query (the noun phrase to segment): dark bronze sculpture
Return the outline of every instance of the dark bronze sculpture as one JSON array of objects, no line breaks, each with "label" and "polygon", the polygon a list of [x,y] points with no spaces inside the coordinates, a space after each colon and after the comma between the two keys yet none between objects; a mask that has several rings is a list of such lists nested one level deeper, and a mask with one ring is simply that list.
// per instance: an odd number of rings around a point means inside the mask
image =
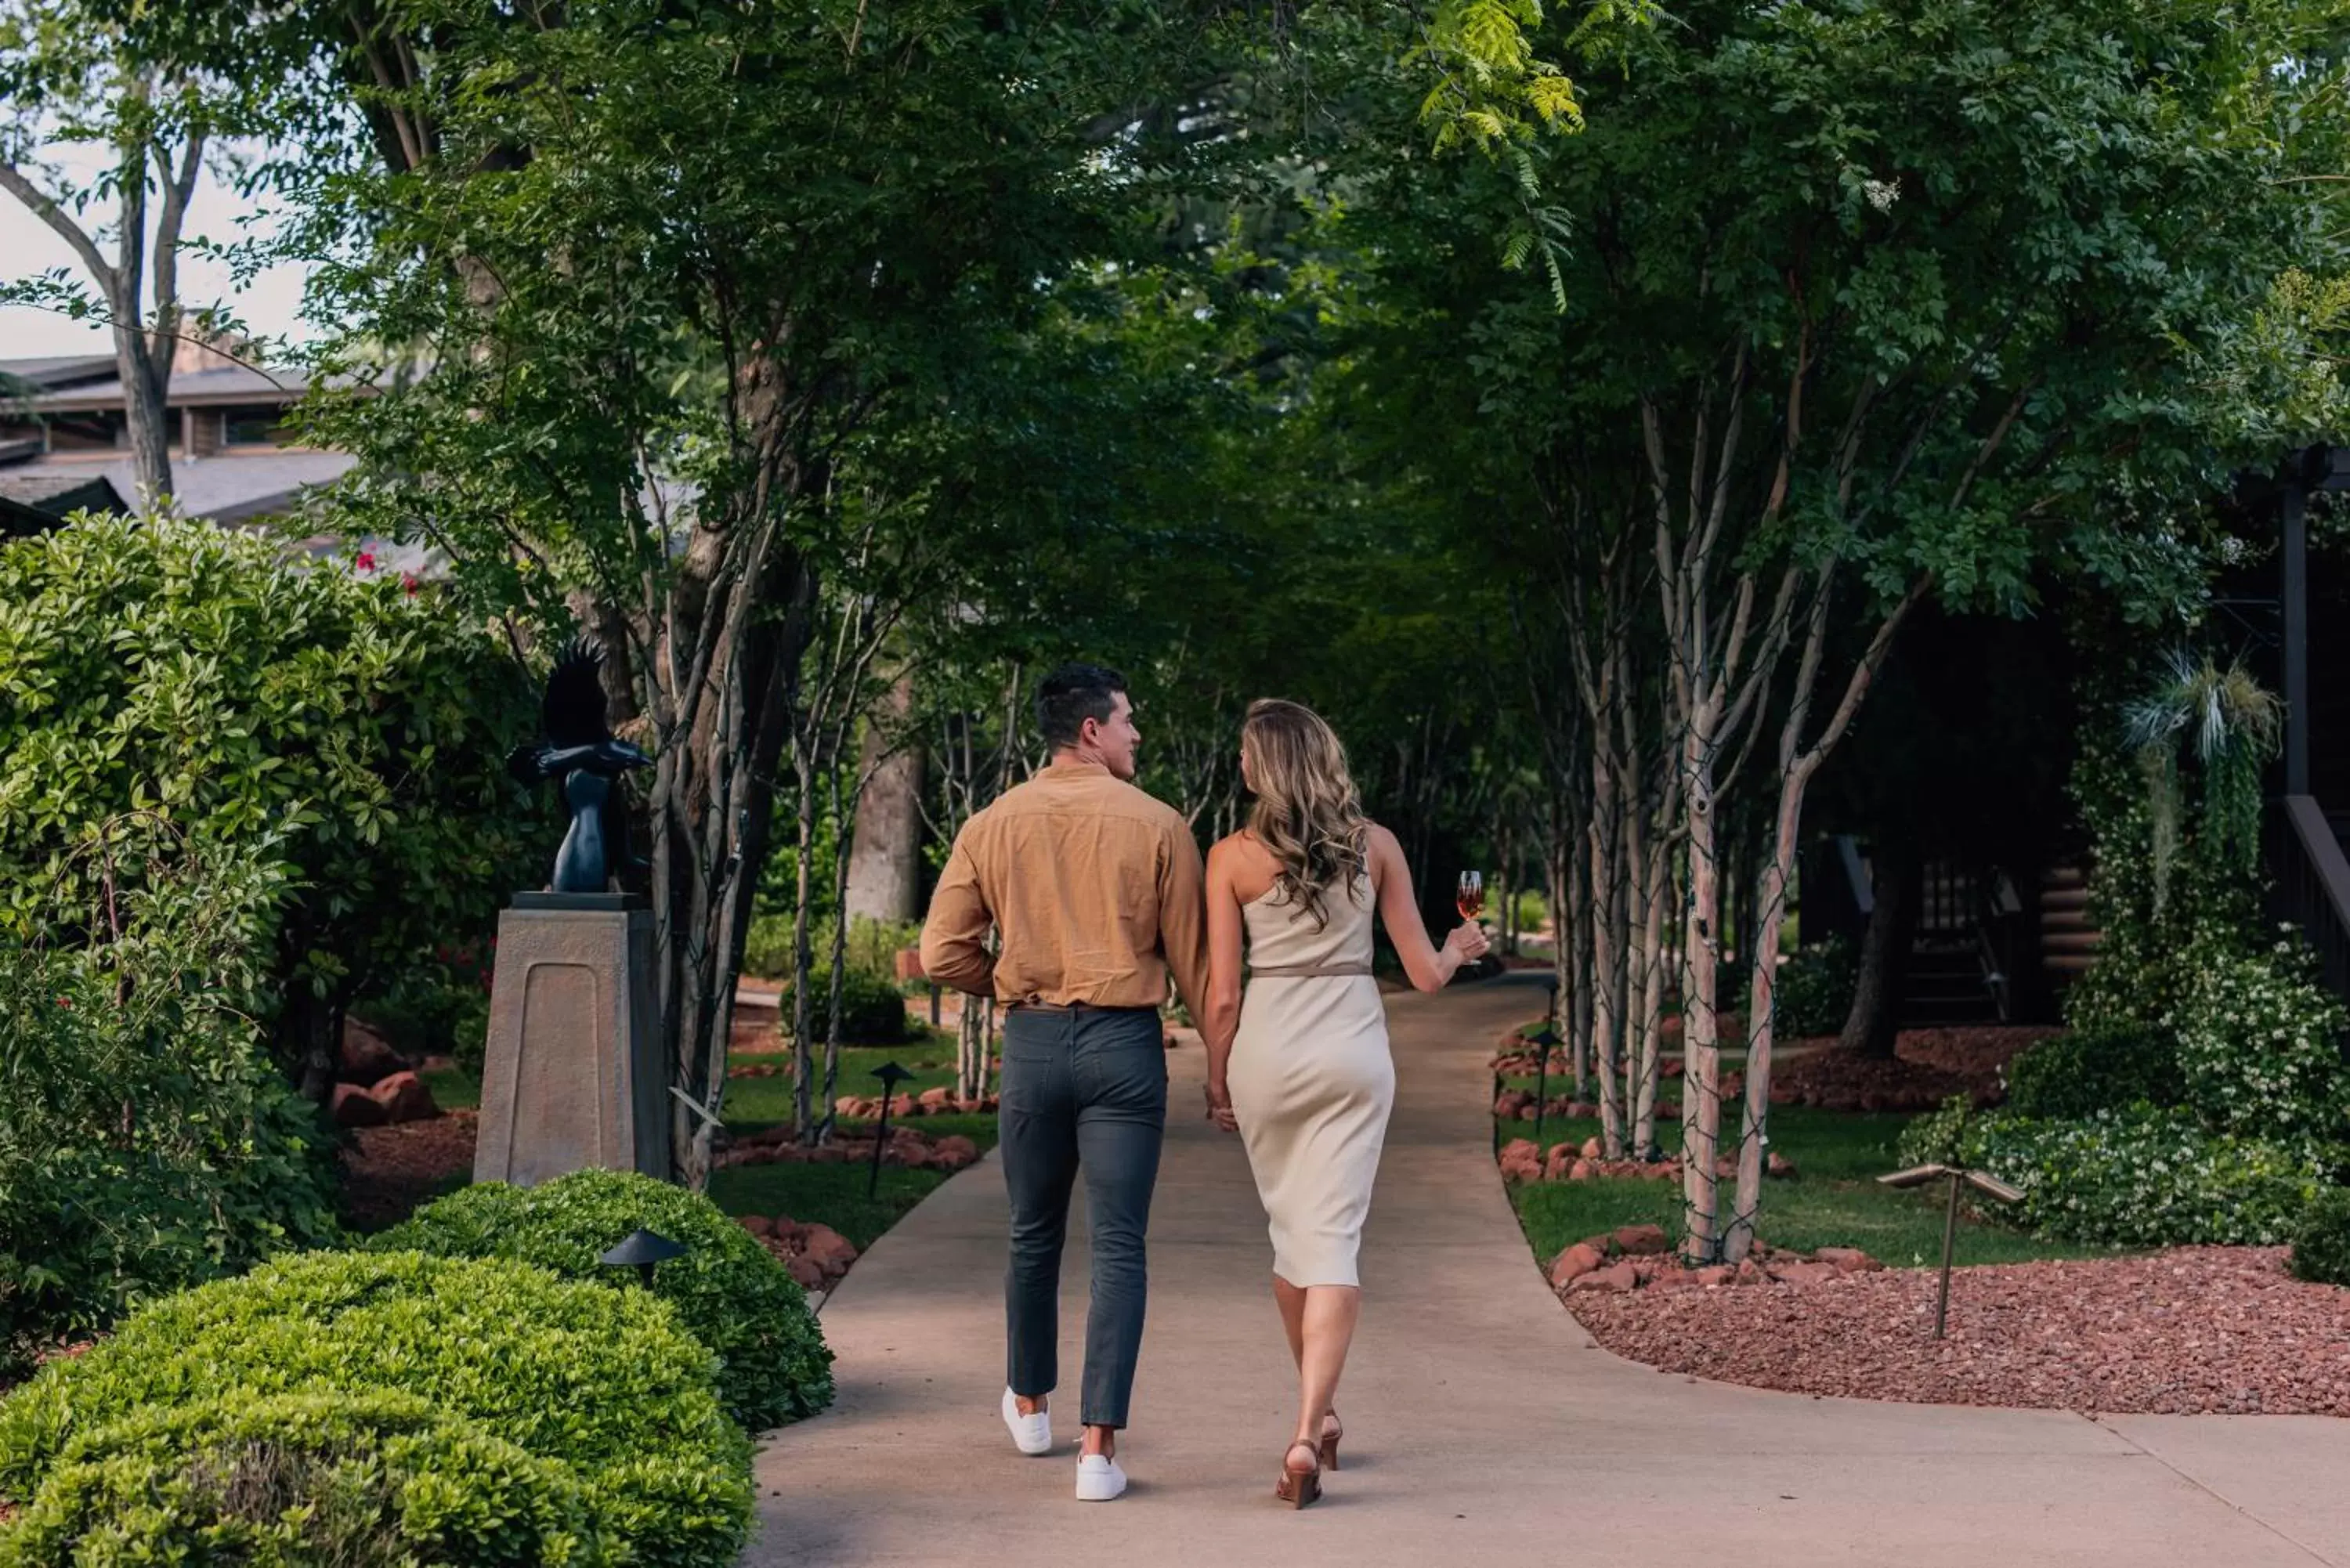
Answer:
[{"label": "dark bronze sculpture", "polygon": [[625,859],[626,812],[612,797],[612,782],[629,769],[650,765],[651,759],[638,747],[614,738],[606,717],[606,701],[599,677],[602,651],[596,644],[581,639],[567,648],[548,677],[543,702],[543,740],[515,748],[507,758],[509,772],[525,784],[557,777],[572,821],[556,856],[551,892],[605,893],[611,867]]}]

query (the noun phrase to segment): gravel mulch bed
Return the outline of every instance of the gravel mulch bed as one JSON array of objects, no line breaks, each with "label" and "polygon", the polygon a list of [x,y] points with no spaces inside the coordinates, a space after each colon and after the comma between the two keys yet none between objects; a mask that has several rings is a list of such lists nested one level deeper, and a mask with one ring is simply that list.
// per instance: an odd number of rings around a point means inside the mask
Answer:
[{"label": "gravel mulch bed", "polygon": [[1954,1272],[1947,1340],[1931,1339],[1938,1271],[1910,1269],[1856,1273],[1813,1284],[1575,1293],[1572,1312],[1602,1345],[1620,1355],[1671,1372],[1788,1392],[1902,1401],[2124,1413],[2298,1413],[2350,1417],[2350,1289],[2296,1282],[2283,1271],[2284,1249],[2202,1247],[2132,1257],[1971,1267]]},{"label": "gravel mulch bed", "polygon": [[1996,1104],[2003,1097],[2002,1069],[2023,1047],[2061,1032],[2033,1025],[1905,1030],[1898,1037],[1893,1059],[1871,1058],[1824,1043],[1823,1047],[1773,1064],[1773,1101],[1847,1110],[1920,1112],[1934,1109],[1951,1095],[1966,1095],[1979,1106]]},{"label": "gravel mulch bed", "polygon": [[453,1176],[471,1172],[475,1152],[477,1116],[473,1110],[457,1110],[434,1118],[393,1126],[356,1129],[344,1153],[343,1215],[348,1223],[362,1231],[380,1230],[403,1220]]}]

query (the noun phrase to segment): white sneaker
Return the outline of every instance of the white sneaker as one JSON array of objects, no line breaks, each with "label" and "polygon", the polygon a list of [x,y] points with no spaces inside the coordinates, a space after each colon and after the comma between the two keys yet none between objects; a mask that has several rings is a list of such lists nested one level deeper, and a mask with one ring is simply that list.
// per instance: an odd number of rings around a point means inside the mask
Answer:
[{"label": "white sneaker", "polygon": [[1118,1499],[1127,1488],[1127,1477],[1114,1459],[1097,1455],[1085,1455],[1080,1458],[1076,1488],[1076,1500],[1082,1501],[1105,1501]]},{"label": "white sneaker", "polygon": [[1001,1406],[1002,1417],[1021,1453],[1030,1456],[1040,1456],[1047,1453],[1052,1446],[1051,1426],[1049,1409],[1027,1416],[1020,1412],[1014,1392],[1007,1386],[1003,1396]]}]

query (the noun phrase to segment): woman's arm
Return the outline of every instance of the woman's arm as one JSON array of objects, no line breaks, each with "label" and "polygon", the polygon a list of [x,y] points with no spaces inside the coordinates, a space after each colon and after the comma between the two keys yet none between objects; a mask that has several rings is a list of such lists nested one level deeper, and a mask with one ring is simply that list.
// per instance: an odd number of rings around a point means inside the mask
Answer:
[{"label": "woman's arm", "polygon": [[1440,991],[1464,964],[1482,956],[1488,944],[1481,926],[1467,921],[1451,933],[1440,950],[1431,942],[1418,907],[1409,865],[1394,835],[1376,823],[1369,827],[1369,867],[1383,923],[1413,987],[1421,992]]},{"label": "woman's arm", "polygon": [[1213,846],[1207,860],[1206,888],[1208,961],[1205,1003],[1199,1022],[1208,1057],[1206,1096],[1210,1117],[1230,1131],[1233,1127],[1227,1086],[1227,1071],[1240,1016],[1243,950],[1242,907],[1233,886],[1235,855],[1230,840]]}]

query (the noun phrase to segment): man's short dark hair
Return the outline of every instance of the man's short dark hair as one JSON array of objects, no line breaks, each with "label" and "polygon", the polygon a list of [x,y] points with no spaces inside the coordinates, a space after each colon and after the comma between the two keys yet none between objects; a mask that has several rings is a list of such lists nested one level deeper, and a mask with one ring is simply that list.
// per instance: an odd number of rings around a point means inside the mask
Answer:
[{"label": "man's short dark hair", "polygon": [[1046,674],[1036,691],[1035,709],[1038,725],[1047,745],[1056,751],[1078,744],[1084,722],[1087,718],[1106,724],[1115,710],[1114,696],[1128,692],[1125,678],[1118,670],[1089,663],[1067,663]]}]

